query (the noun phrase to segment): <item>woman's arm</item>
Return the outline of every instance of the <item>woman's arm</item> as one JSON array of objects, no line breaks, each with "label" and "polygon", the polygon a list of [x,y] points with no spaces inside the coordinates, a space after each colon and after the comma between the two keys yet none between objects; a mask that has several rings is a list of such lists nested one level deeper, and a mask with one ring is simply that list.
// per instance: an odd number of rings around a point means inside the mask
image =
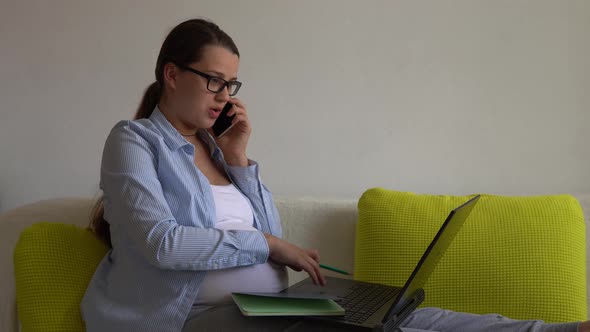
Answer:
[{"label": "woman's arm", "polygon": [[280,238],[282,237],[282,230],[280,217],[271,192],[268,189],[262,182],[259,175],[259,166],[255,161],[248,159],[249,166],[234,166],[228,165],[228,172],[232,180],[249,199],[256,213],[262,220],[259,219],[262,233],[268,233]]},{"label": "woman's arm", "polygon": [[217,145],[220,149],[222,158],[231,179],[248,198],[251,203],[255,213],[259,218],[260,230],[265,233],[269,233],[277,237],[282,237],[282,232],[279,215],[270,192],[260,181],[259,170],[259,165],[254,161],[247,158],[246,150],[252,130],[245,104],[238,98],[231,98],[230,101],[233,105],[226,115],[233,116],[232,122],[234,125],[224,137],[219,137],[215,139]]},{"label": "woman's arm", "polygon": [[262,232],[254,231],[240,231],[236,230],[224,231],[212,228],[201,228],[179,225],[172,214],[163,193],[162,187],[158,178],[156,157],[148,142],[122,122],[113,129],[106,141],[103,156],[101,170],[101,187],[104,192],[105,204],[105,219],[109,221],[114,232],[123,232],[116,237],[129,241],[129,245],[133,248],[150,263],[163,269],[196,270],[218,269],[266,262],[269,256],[269,247]]},{"label": "woman's arm", "polygon": [[258,164],[246,157],[246,147],[251,131],[251,127],[245,106],[239,99],[233,97],[232,102],[235,106],[228,112],[228,116],[236,115],[232,121],[236,126],[225,136],[216,140],[218,145],[223,151],[223,157],[232,180],[249,199],[259,219],[261,231],[265,233],[266,238],[272,260],[286,265],[298,271],[305,270],[316,284],[325,285],[325,278],[319,270],[319,253],[315,250],[305,250],[281,239],[282,233],[279,215],[271,193],[260,180]]}]

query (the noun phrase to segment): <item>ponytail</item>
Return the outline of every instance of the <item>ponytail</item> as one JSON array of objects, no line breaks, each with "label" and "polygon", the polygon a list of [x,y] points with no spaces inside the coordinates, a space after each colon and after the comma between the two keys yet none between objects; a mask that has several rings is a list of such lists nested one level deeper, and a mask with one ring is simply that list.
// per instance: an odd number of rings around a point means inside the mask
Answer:
[{"label": "ponytail", "polygon": [[104,219],[104,209],[103,198],[101,195],[97,200],[91,211],[91,216],[90,229],[106,244],[112,249],[112,244],[111,240],[109,223]]},{"label": "ponytail", "polygon": [[151,114],[156,106],[159,102],[161,95],[161,87],[160,82],[156,81],[150,85],[146,90],[135,115],[134,119],[148,118]]}]

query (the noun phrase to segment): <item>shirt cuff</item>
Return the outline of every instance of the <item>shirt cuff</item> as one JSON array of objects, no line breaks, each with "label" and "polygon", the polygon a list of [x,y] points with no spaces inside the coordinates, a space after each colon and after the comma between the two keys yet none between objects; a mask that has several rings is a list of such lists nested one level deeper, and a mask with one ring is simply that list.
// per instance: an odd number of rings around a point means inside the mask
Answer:
[{"label": "shirt cuff", "polygon": [[259,190],[259,184],[260,180],[259,173],[259,167],[257,162],[248,158],[248,166],[232,166],[228,165],[228,171],[233,179],[241,190],[247,193],[257,193]]},{"label": "shirt cuff", "polygon": [[238,262],[239,265],[260,264],[267,262],[270,254],[270,249],[267,241],[263,233],[259,231],[237,231],[235,235],[244,246]]}]

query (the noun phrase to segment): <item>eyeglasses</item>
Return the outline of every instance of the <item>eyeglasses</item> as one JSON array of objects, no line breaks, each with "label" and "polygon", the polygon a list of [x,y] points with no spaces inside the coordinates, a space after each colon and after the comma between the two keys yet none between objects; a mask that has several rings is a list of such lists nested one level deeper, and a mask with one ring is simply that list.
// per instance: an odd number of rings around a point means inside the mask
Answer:
[{"label": "eyeglasses", "polygon": [[240,88],[242,84],[241,82],[235,80],[231,81],[227,81],[219,77],[213,76],[202,72],[187,66],[179,65],[176,66],[184,70],[189,71],[195,74],[207,79],[207,89],[212,92],[218,93],[224,90],[227,85],[228,91],[230,96],[235,96]]}]

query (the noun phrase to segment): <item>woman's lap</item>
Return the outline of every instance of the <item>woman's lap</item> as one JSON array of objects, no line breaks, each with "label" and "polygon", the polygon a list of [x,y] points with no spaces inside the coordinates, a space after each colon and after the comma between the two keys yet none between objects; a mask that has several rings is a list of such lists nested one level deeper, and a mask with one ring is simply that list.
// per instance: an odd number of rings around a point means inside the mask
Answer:
[{"label": "woman's lap", "polygon": [[337,326],[324,324],[319,322],[304,320],[298,317],[251,317],[243,316],[235,304],[226,304],[215,306],[206,309],[194,307],[191,311],[183,328],[182,332],[228,331],[267,332],[314,332],[324,331],[328,332],[345,331],[354,331],[354,329],[347,329]]},{"label": "woman's lap", "polygon": [[[531,320],[527,321],[513,320],[497,314],[480,315],[461,313],[435,308],[423,308],[415,311],[403,322],[398,330],[404,332],[421,332],[425,331],[448,332],[493,332],[519,332],[523,331],[538,332],[577,332],[577,323],[547,324],[539,320]],[[182,332],[219,331],[277,331],[284,332],[307,331],[344,331],[343,327],[326,325],[312,321],[302,320],[296,317],[249,317],[243,316],[235,304],[225,304],[204,309],[195,307],[189,315]],[[345,329],[350,332],[355,329]]]},{"label": "woman's lap", "polygon": [[182,332],[228,331],[259,331],[263,332],[280,331],[290,331],[299,325],[300,318],[294,317],[249,317],[243,316],[235,304],[225,304],[211,307],[204,310],[200,308],[194,308],[191,312],[183,328]]}]

